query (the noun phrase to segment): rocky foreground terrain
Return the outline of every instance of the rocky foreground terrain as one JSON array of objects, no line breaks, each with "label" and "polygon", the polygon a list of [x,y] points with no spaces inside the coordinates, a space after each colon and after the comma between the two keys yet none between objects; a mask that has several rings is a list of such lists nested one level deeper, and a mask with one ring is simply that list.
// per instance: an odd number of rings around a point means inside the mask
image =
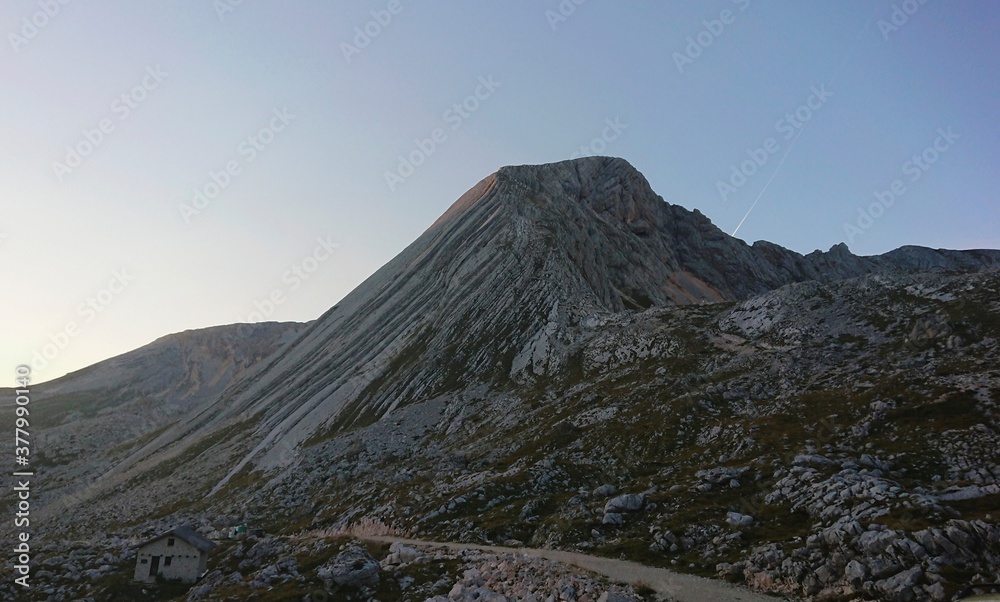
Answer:
[{"label": "rocky foreground terrain", "polygon": [[[42,483],[36,599],[129,599],[133,542],[188,521],[215,539],[230,525],[248,521],[270,534],[261,541],[226,542],[209,561],[213,571],[193,590],[147,590],[149,599],[322,599],[435,599],[486,588],[479,599],[519,599],[533,582],[544,595],[551,583],[514,559],[453,555],[397,569],[381,567],[381,591],[368,584],[349,590],[331,580],[330,566],[353,545],[349,539],[308,539],[310,534],[374,523],[419,539],[572,550],[689,572],[792,598],[835,600],[949,600],[968,583],[1000,581],[1000,426],[1000,253],[943,251],[909,247],[875,258],[855,257],[843,246],[803,256],[766,242],[749,246],[720,232],[703,216],[663,202],[626,162],[595,158],[546,166],[504,169],[477,185],[405,252],[223,392],[202,399],[194,410],[136,446],[92,483],[71,491]],[[575,591],[563,599],[597,599],[611,586],[573,571],[563,576]],[[365,551],[380,562],[395,553],[386,546]],[[648,596],[633,583],[613,595]],[[473,570],[504,577],[478,584]]]}]

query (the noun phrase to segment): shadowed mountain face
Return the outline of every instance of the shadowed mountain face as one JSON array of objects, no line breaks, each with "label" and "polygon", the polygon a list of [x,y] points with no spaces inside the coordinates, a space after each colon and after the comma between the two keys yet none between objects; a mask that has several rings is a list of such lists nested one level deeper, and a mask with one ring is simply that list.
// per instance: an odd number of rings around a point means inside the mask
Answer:
[{"label": "shadowed mountain face", "polygon": [[187,331],[162,337],[143,347],[36,386],[35,392],[47,400],[75,394],[107,394],[114,387],[113,397],[103,399],[100,408],[81,403],[73,410],[92,415],[106,408],[115,408],[124,396],[156,398],[166,405],[185,410],[196,402],[217,396],[228,386],[244,377],[249,368],[291,340],[305,328],[307,324],[269,322],[215,327]]},{"label": "shadowed mountain face", "polygon": [[[250,514],[277,529],[338,523],[369,515],[437,536],[530,540],[534,545],[600,546],[622,536],[624,549],[670,553],[684,567],[707,558],[736,561],[737,550],[767,544],[783,549],[809,537],[871,538],[859,525],[921,503],[922,515],[895,516],[893,525],[942,525],[945,500],[993,495],[1000,466],[967,451],[993,439],[1000,377],[996,372],[1000,251],[944,251],[910,246],[876,257],[856,257],[843,245],[805,256],[764,241],[749,245],[725,234],[702,215],[664,202],[624,160],[596,157],[547,165],[504,167],[469,190],[417,240],[321,317],[307,325],[256,325],[250,336],[224,328],[177,335],[38,388],[64,455],[90,451],[68,437],[106,427],[121,431],[99,445],[116,447],[90,462],[51,458],[79,512],[114,529],[142,521],[150,533],[164,526],[152,520],[181,508],[215,515]],[[607,483],[654,498],[662,511],[639,522],[587,492]],[[811,559],[763,590],[800,592],[798,579],[843,551]],[[725,527],[726,511],[751,512],[770,527],[735,536]],[[770,556],[754,551],[745,578],[764,579]],[[829,506],[816,502],[848,487],[853,495]],[[70,517],[44,517],[65,531],[75,528]],[[942,400],[955,400],[959,418],[947,420]],[[93,474],[102,476],[86,490],[70,487]],[[895,567],[899,559],[861,558]],[[989,517],[971,503],[970,519]]]},{"label": "shadowed mountain face", "polygon": [[[65,488],[78,489],[80,484],[101,475],[143,441],[170,424],[199,411],[227,388],[248,376],[256,364],[295,338],[307,325],[298,323],[263,323],[224,326],[188,331],[163,337],[139,349],[107,360],[49,382],[32,386],[32,423],[38,436],[34,465],[45,471],[44,488],[51,494]],[[0,390],[0,399],[12,400],[11,389]]]}]

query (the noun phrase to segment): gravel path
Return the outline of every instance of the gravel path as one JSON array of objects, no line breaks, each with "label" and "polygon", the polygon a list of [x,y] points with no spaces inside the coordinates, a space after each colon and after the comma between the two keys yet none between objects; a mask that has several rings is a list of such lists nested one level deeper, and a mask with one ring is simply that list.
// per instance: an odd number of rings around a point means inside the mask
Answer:
[{"label": "gravel path", "polygon": [[640,581],[648,585],[657,592],[679,602],[774,602],[791,598],[778,598],[760,594],[724,582],[691,575],[676,573],[665,569],[647,566],[633,562],[593,556],[580,553],[556,550],[506,547],[446,542],[437,542],[385,536],[372,536],[365,539],[387,542],[400,542],[411,546],[436,547],[457,550],[471,549],[497,553],[518,554],[542,558],[578,567],[606,577],[617,582],[634,584]]}]

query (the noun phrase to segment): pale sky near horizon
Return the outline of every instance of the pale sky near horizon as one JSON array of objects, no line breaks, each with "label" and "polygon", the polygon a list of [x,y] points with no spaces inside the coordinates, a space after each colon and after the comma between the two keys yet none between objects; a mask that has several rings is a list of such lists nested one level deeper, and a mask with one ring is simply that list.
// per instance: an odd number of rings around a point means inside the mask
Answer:
[{"label": "pale sky near horizon", "polygon": [[938,248],[999,248],[1000,124],[996,111],[1000,92],[1000,5],[987,1],[848,0],[824,3],[751,0],[716,0],[696,3],[581,0],[426,2],[404,0],[338,3],[210,0],[80,2],[63,0],[7,0],[0,10],[0,141],[0,280],[4,289],[0,385],[12,384],[17,364],[35,363],[34,381],[45,381],[186,329],[250,321],[315,319],[416,238],[468,188],[503,165],[557,162],[582,153],[621,156],[638,168],[666,201],[701,211],[722,229],[749,242],[765,239],[805,254],[845,241],[856,254],[879,254],[908,243]]}]

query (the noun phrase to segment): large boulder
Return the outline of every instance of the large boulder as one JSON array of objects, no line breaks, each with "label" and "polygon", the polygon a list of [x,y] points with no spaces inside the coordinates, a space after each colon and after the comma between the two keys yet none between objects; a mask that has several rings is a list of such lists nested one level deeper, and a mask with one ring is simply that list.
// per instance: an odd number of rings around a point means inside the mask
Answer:
[{"label": "large boulder", "polygon": [[726,521],[730,526],[737,527],[748,527],[753,525],[754,519],[752,516],[746,515],[736,512],[731,511],[727,513]]},{"label": "large boulder", "polygon": [[863,584],[869,577],[869,570],[867,566],[856,559],[852,559],[846,566],[844,570],[844,579],[856,589],[860,589]]},{"label": "large boulder", "polygon": [[328,565],[321,567],[318,571],[318,575],[326,587],[331,588],[335,585],[357,588],[378,584],[380,564],[364,549],[356,545],[350,545],[342,552]]},{"label": "large boulder", "polygon": [[383,565],[396,565],[409,563],[419,559],[422,555],[418,550],[395,541],[390,547],[390,553],[383,561]]},{"label": "large boulder", "polygon": [[596,498],[607,498],[612,496],[616,494],[617,490],[614,485],[609,484],[605,484],[596,488],[593,492],[593,496]]},{"label": "large boulder", "polygon": [[634,512],[641,510],[645,504],[645,498],[640,494],[624,494],[611,499],[605,504],[604,513],[611,513]]},{"label": "large boulder", "polygon": [[889,578],[875,582],[874,587],[887,598],[894,600],[900,600],[904,601],[917,599],[913,589],[925,575],[920,566],[913,566]]}]

